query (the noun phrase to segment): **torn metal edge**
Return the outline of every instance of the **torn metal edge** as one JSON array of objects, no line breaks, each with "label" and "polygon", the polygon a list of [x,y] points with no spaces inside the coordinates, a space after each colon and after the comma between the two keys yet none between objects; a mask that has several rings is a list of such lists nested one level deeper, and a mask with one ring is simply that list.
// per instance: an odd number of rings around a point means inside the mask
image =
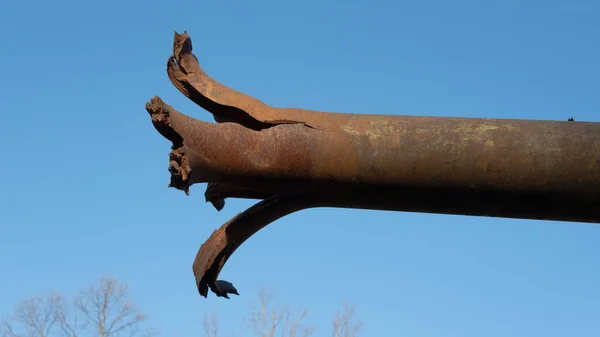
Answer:
[{"label": "torn metal edge", "polygon": [[191,169],[188,159],[186,155],[186,150],[183,143],[184,139],[171,125],[170,106],[163,101],[159,96],[154,96],[146,105],[146,110],[150,115],[154,126],[159,133],[167,139],[172,142],[172,150],[169,155],[169,171],[171,175],[169,186],[183,191],[189,196],[189,176]]},{"label": "torn metal edge", "polygon": [[213,232],[209,238],[202,244],[194,260],[192,269],[195,276],[197,287],[200,295],[206,298],[208,293],[208,288],[212,289],[217,278],[224,265],[238,247],[254,234],[271,223],[285,216],[297,211],[322,205],[322,200],[314,195],[272,196],[263,200],[235,216]]},{"label": "torn metal edge", "polygon": [[279,109],[272,107],[257,99],[228,87],[213,79],[202,70],[196,57],[192,52],[192,42],[186,30],[182,35],[174,32],[173,55],[167,60],[167,74],[173,85],[183,94],[198,105],[212,114],[216,122],[220,123],[227,122],[232,122],[257,131],[279,125],[286,124],[300,124],[315,129],[320,129],[305,120],[297,119],[290,112],[300,112],[300,115],[309,115],[317,112],[301,109]]}]

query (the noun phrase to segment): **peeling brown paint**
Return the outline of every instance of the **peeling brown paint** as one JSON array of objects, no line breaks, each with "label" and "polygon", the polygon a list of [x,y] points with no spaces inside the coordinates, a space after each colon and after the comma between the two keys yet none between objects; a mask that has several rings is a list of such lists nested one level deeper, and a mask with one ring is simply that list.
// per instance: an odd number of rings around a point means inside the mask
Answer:
[{"label": "peeling brown paint", "polygon": [[221,84],[204,73],[192,51],[189,35],[175,33],[173,55],[168,59],[167,72],[170,80],[179,91],[212,114],[217,124],[203,122],[182,114],[156,96],[146,106],[156,129],[173,144],[170,158],[171,186],[189,193],[189,187],[195,183],[209,182],[205,196],[219,211],[224,205],[224,200],[229,197],[263,199],[259,203],[223,225],[200,248],[193,269],[200,294],[206,297],[224,264],[234,251],[254,233],[278,218],[302,209],[314,207],[354,208],[600,223],[600,123],[372,115],[321,112],[294,108],[276,108]]}]

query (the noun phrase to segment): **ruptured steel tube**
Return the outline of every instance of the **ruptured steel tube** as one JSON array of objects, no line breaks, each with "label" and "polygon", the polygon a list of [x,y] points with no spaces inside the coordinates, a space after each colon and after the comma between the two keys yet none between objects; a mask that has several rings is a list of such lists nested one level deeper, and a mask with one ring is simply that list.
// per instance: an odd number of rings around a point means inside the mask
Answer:
[{"label": "ruptured steel tube", "polygon": [[187,179],[175,180],[174,185],[185,189],[198,182],[240,182],[265,195],[311,192],[317,191],[348,195],[354,200],[367,193],[370,197],[364,204],[353,203],[353,208],[380,208],[380,204],[391,210],[589,222],[600,222],[600,123],[399,116],[351,115],[339,127],[339,131],[324,131],[298,124],[283,124],[256,131],[235,123],[212,124],[196,120],[179,113],[156,98],[150,106],[154,117],[168,112],[171,127],[184,141],[185,147],[176,152],[180,161],[186,157]]},{"label": "ruptured steel tube", "polygon": [[209,182],[206,198],[221,210],[227,197],[257,198],[265,200],[233,222],[226,224],[203,245],[194,265],[197,283],[203,297],[212,285],[226,260],[240,244],[269,222],[290,212],[312,207],[337,207],[569,221],[600,223],[600,123],[378,115],[316,112],[302,109],[276,108],[221,84],[203,72],[192,52],[191,40],[187,34],[175,34],[174,52],[167,63],[167,72],[173,84],[187,97],[214,115],[217,124],[199,121],[180,113],[156,96],[146,107],[157,130],[173,143],[170,159],[171,185],[187,192],[194,183]]}]

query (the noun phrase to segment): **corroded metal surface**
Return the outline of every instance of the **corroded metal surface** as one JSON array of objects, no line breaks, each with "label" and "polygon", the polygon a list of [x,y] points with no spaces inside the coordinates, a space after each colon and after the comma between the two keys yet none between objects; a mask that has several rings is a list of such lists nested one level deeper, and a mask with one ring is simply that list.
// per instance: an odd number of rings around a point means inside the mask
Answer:
[{"label": "corroded metal surface", "polygon": [[246,239],[269,223],[292,212],[311,207],[338,207],[571,221],[600,223],[600,123],[370,115],[319,112],[301,109],[275,108],[216,82],[203,72],[193,54],[190,36],[175,33],[173,55],[168,60],[167,71],[172,83],[187,97],[211,113],[219,124],[203,122],[181,114],[155,96],[146,106],[156,129],[173,143],[170,159],[171,185],[188,193],[191,184],[209,182],[206,197],[219,211],[228,197],[265,199],[222,226],[202,246],[194,263],[194,272],[201,296],[206,296],[227,259]]}]

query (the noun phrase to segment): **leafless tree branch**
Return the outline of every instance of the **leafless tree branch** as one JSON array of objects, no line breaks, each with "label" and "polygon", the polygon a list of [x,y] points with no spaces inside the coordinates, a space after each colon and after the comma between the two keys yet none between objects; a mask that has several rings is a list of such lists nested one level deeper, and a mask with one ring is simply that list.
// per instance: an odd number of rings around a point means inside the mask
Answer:
[{"label": "leafless tree branch", "polygon": [[59,313],[62,305],[61,296],[55,293],[45,297],[35,297],[21,301],[16,307],[12,316],[2,320],[0,330],[1,336],[16,337],[50,337],[51,333],[57,322]]},{"label": "leafless tree branch", "polygon": [[[293,314],[292,310],[287,306],[279,306],[271,303],[273,298],[272,293],[263,288],[259,291],[257,301],[250,302],[250,309],[249,326],[256,337],[308,337],[314,334],[316,327],[305,324],[304,321],[308,314],[308,310],[301,310],[297,314]],[[356,337],[359,335],[361,324],[355,320],[355,307],[344,304],[335,314],[333,322],[332,337]],[[204,320],[204,327],[207,337],[218,337],[218,321],[216,316],[211,316],[205,315]]]},{"label": "leafless tree branch", "polygon": [[354,307],[349,306],[345,303],[336,313],[334,317],[332,337],[356,337],[360,330],[361,324],[353,321],[353,318],[355,311]]},{"label": "leafless tree branch", "polygon": [[280,337],[308,337],[314,332],[315,327],[304,324],[303,321],[307,315],[307,310],[301,311],[299,315],[293,315],[290,308],[286,306],[281,307],[276,305],[271,305],[272,294],[263,288],[258,295],[258,303],[251,303],[251,311],[250,324],[256,336],[263,337],[273,337],[279,332]]},{"label": "leafless tree branch", "polygon": [[207,337],[218,337],[219,335],[219,328],[218,319],[217,315],[213,314],[211,315],[205,314],[204,318],[203,319],[203,324],[205,331]]},{"label": "leafless tree branch", "polygon": [[85,331],[88,322],[85,320],[81,321],[78,317],[82,314],[78,310],[74,310],[74,308],[66,305],[65,300],[61,297],[61,310],[58,312],[57,319],[60,330],[60,335],[66,337],[79,337],[82,331]]},{"label": "leafless tree branch", "polygon": [[100,281],[99,287],[90,287],[86,292],[81,292],[74,302],[75,308],[85,315],[95,328],[96,332],[99,337],[117,337],[122,336],[133,337],[139,335],[146,337],[153,333],[149,331],[140,331],[140,325],[148,319],[147,315],[141,312],[134,303],[127,301],[128,288],[126,284],[118,282],[115,278],[104,277]]},{"label": "leafless tree branch", "polygon": [[44,297],[36,297],[24,300],[16,307],[12,316],[0,321],[0,337],[79,337],[83,335],[96,335],[100,337],[150,337],[154,335],[154,331],[141,327],[147,320],[147,315],[141,312],[134,303],[127,301],[128,287],[114,278],[101,278],[99,285],[90,287],[85,291],[80,292],[73,301],[67,302],[64,297],[57,293]]}]

